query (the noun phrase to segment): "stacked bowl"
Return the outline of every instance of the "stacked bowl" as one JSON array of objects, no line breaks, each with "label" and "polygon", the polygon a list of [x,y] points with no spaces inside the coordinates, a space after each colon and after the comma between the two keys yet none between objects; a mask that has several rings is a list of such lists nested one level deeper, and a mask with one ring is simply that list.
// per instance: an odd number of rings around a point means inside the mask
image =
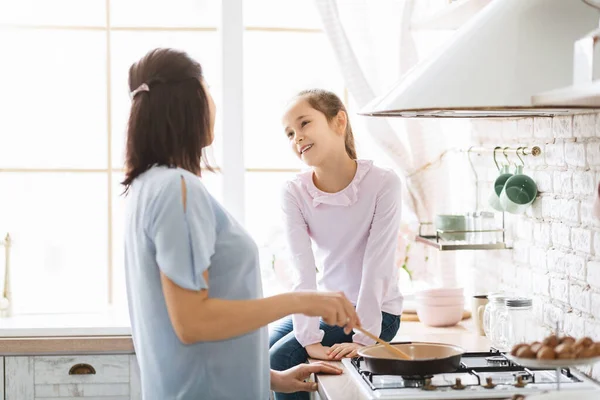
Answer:
[{"label": "stacked bowl", "polygon": [[420,321],[426,325],[436,327],[442,327],[455,325],[462,320],[465,303],[463,288],[435,288],[428,289],[415,293],[415,299],[416,311]]}]

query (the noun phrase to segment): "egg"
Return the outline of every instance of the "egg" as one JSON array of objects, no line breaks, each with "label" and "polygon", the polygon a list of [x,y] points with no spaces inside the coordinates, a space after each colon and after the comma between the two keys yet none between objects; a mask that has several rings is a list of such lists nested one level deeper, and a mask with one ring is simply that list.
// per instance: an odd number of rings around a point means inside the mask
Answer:
[{"label": "egg", "polygon": [[574,346],[583,345],[583,347],[587,347],[595,343],[593,341],[592,339],[588,337],[584,337],[584,338],[577,339]]},{"label": "egg", "polygon": [[543,344],[539,342],[533,342],[530,347],[533,352],[536,353],[543,347]]},{"label": "egg", "polygon": [[576,340],[572,337],[570,336],[566,336],[560,339],[560,344],[566,343],[571,344],[571,345],[575,343]]},{"label": "egg", "polygon": [[553,348],[548,346],[542,346],[544,347],[540,348],[536,355],[537,359],[544,360],[549,360],[554,359],[556,358],[556,354]]},{"label": "egg", "polygon": [[522,346],[524,347],[520,347],[516,353],[516,357],[523,358],[528,358],[532,359],[536,357],[536,353],[533,352],[529,346]]},{"label": "egg", "polygon": [[548,346],[553,348],[557,346],[559,343],[559,341],[556,335],[551,335],[544,339],[542,343],[544,344],[542,345]]},{"label": "egg", "polygon": [[595,356],[595,352],[594,345],[586,347],[585,347],[578,353],[577,354],[577,358],[590,358]]},{"label": "egg", "polygon": [[523,347],[527,347],[528,345],[524,343],[514,345],[511,351],[511,355],[516,356],[519,349]]}]

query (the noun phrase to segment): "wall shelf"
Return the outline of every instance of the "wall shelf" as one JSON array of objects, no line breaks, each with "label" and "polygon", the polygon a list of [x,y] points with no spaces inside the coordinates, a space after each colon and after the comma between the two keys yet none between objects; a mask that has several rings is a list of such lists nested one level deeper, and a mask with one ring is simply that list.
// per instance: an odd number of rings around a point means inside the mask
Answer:
[{"label": "wall shelf", "polygon": [[[434,223],[421,223],[419,227],[419,232],[415,239],[418,242],[438,250],[439,251],[479,250],[507,250],[513,248],[506,243],[504,213],[502,213],[502,228],[498,229],[478,230],[445,230],[435,229],[432,233],[430,228],[428,233],[423,233],[423,228],[427,226],[432,227]],[[461,234],[484,234],[487,233],[502,233],[502,240],[492,243],[474,243],[466,241],[453,241],[444,239],[444,235]]]},{"label": "wall shelf", "polygon": [[411,24],[411,29],[434,30],[455,30],[459,28],[491,2],[493,0],[455,0],[440,10],[417,20]]},{"label": "wall shelf", "polygon": [[446,242],[440,239],[439,236],[424,236],[418,235],[415,240],[418,242],[434,248],[440,251],[476,250],[503,250],[512,249],[505,242],[501,242],[490,244],[462,243],[458,241]]}]

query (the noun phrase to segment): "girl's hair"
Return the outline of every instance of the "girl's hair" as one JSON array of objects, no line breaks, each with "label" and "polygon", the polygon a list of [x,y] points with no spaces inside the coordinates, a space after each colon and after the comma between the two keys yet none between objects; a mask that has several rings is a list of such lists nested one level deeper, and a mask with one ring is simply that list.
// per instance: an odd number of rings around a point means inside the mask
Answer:
[{"label": "girl's hair", "polygon": [[201,65],[184,52],[172,49],[159,48],[151,51],[129,68],[129,88],[133,96],[127,131],[125,162],[125,178],[122,184],[127,192],[134,179],[154,165],[163,165],[171,167],[180,167],[200,176],[202,163],[212,172],[212,168],[206,163],[205,149],[211,142],[211,120],[208,97],[201,84],[203,77]]},{"label": "girl's hair", "polygon": [[[331,122],[341,110],[348,116],[347,110],[339,97],[332,92],[321,89],[311,89],[302,91],[298,95],[298,97],[306,100],[311,107],[319,111],[325,115],[328,122]],[[348,118],[345,133],[345,149],[350,158],[354,160],[357,159],[353,133],[349,119]]]}]

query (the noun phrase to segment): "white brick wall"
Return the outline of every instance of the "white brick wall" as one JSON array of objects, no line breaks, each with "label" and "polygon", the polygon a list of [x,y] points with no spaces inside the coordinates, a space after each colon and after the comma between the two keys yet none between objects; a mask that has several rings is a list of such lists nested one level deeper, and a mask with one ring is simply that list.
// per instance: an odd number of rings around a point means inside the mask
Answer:
[{"label": "white brick wall", "polygon": [[[551,228],[552,236],[552,241],[554,245],[559,245],[565,247],[570,247],[571,243],[570,238],[570,230],[571,228],[567,225],[563,223],[554,223]],[[561,202],[555,203],[557,207],[562,207],[565,205]],[[559,213],[557,216],[553,216],[555,219],[561,215]]]},{"label": "white brick wall", "polygon": [[[550,224],[542,222],[535,222],[533,229],[533,235],[535,243],[547,249],[552,245]],[[598,243],[600,247],[600,240],[599,238]]]},{"label": "white brick wall", "polygon": [[587,162],[590,168],[597,169],[600,167],[600,142],[589,142],[591,143],[587,143]]},{"label": "white brick wall", "polygon": [[567,195],[573,193],[573,171],[554,171],[554,178],[553,183],[554,193],[562,194]]},{"label": "white brick wall", "polygon": [[575,142],[565,142],[565,160],[568,165],[574,167],[586,167],[586,148],[585,143]]},{"label": "white brick wall", "polygon": [[567,254],[564,258],[565,263],[568,274],[568,276],[573,279],[581,281],[585,281],[586,275],[586,258],[582,256],[575,254]]},{"label": "white brick wall", "polygon": [[545,158],[547,166],[561,167],[566,167],[565,153],[565,149],[564,142],[557,142],[559,143],[549,144],[545,146]]},{"label": "white brick wall", "polygon": [[572,123],[573,119],[572,117],[558,117],[553,119],[553,123],[552,125],[553,129],[553,133],[556,138],[569,138],[573,137]]},{"label": "white brick wall", "polygon": [[550,293],[551,297],[563,303],[568,304],[569,300],[569,281],[559,276],[550,278]]},{"label": "white brick wall", "polygon": [[588,114],[586,115],[578,115],[574,117],[573,122],[573,136],[579,138],[586,138],[595,136],[595,132],[596,114]]},{"label": "white brick wall", "polygon": [[592,254],[592,231],[590,230],[578,228],[573,228],[571,231],[571,241],[573,249],[587,254]]},{"label": "white brick wall", "polygon": [[[592,214],[592,204],[600,177],[600,113],[570,117],[540,118],[498,121],[493,122],[495,135],[481,133],[493,125],[483,123],[478,130],[473,129],[474,144],[490,147],[501,145],[516,147],[538,145],[543,149],[542,157],[525,157],[525,172],[537,182],[540,196],[524,216],[510,216],[506,218],[508,235],[515,241],[510,262],[498,262],[496,254],[479,252],[476,275],[488,279],[486,285],[496,290],[505,289],[534,298],[534,315],[545,327],[554,329],[556,321],[563,331],[574,336],[588,335],[600,341],[600,222]],[[485,177],[479,184],[481,193],[488,193],[490,183],[484,179],[493,180],[498,175],[492,163],[479,163],[478,168],[479,177]],[[587,372],[600,378],[600,365]]]},{"label": "white brick wall", "polygon": [[574,173],[572,178],[573,178],[572,184],[573,188],[573,194],[578,195],[588,195],[594,192],[595,183],[596,181],[595,175],[592,171],[582,172]]},{"label": "white brick wall", "polygon": [[548,118],[534,118],[534,137],[544,139],[553,138],[552,123],[552,119]]},{"label": "white brick wall", "polygon": [[563,275],[567,275],[567,268],[565,259],[566,255],[563,251],[552,249],[547,252],[547,265],[549,271],[558,273]]}]

